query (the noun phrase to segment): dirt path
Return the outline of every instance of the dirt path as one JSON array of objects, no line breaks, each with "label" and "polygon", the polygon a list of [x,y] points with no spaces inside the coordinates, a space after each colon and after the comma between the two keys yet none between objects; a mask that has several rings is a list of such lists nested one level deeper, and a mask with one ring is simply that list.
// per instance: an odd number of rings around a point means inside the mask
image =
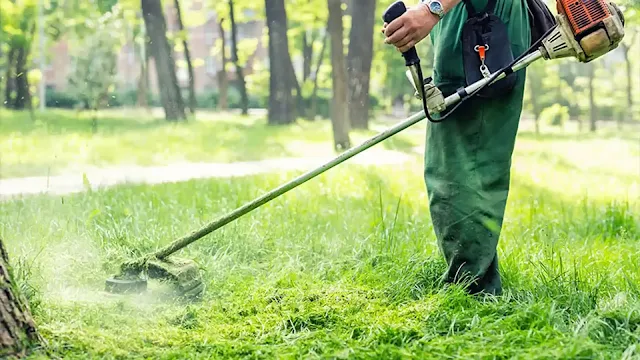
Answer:
[{"label": "dirt path", "polygon": [[[120,166],[89,170],[83,173],[77,173],[61,175],[0,179],[0,199],[5,200],[18,196],[25,195],[45,194],[58,195],[82,192],[87,190],[87,184],[94,190],[122,184],[155,184],[187,181],[193,179],[238,177],[272,172],[296,170],[308,170],[321,165],[333,157],[288,158],[272,159],[249,162],[223,163],[182,163],[159,166],[144,167],[140,166]],[[409,155],[401,152],[371,149],[368,151],[355,156],[342,164],[377,165],[400,164],[414,158]]]}]

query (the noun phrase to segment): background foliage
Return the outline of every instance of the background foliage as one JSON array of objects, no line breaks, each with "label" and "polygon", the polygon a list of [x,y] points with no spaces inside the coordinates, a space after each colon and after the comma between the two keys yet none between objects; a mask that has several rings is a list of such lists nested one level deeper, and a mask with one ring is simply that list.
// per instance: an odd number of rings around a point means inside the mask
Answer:
[{"label": "background foliage", "polygon": [[[586,66],[571,60],[535,64],[527,70],[529,81],[525,104],[526,116],[538,119],[544,110],[556,111],[558,104],[569,116],[568,121],[596,121],[637,122],[640,118],[640,61],[633,54],[639,50],[638,21],[638,2],[634,0],[617,1],[623,10],[627,24],[627,37],[615,54]],[[76,0],[20,1],[2,0],[0,43],[0,69],[4,79],[0,85],[0,91],[7,92],[7,76],[10,66],[8,56],[13,48],[26,48],[25,65],[32,80],[29,88],[35,105],[39,102],[37,88],[40,77],[39,64],[40,49],[37,28],[38,6],[43,5],[46,42],[44,58],[49,62],[56,56],[47,49],[62,39],[68,41],[71,52],[85,58],[109,58],[109,54],[92,55],[87,44],[96,42],[100,36],[100,23],[105,15],[118,10],[121,24],[110,29],[106,38],[114,42],[103,49],[115,57],[129,41],[134,43],[137,57],[143,52],[145,34],[138,0],[116,0],[89,2]],[[300,89],[303,107],[311,107],[311,96],[317,97],[316,115],[328,118],[332,94],[332,66],[328,51],[322,49],[327,39],[326,35],[328,14],[325,0],[296,0],[285,2],[289,51],[294,63],[299,64],[307,54],[311,54],[308,74],[299,65],[294,68],[297,85]],[[369,105],[377,113],[389,113],[394,109],[417,110],[420,104],[412,99],[402,60],[397,52],[385,45],[378,29],[381,15],[388,3],[377,0],[373,33],[373,54],[371,61]],[[173,46],[177,68],[186,68],[182,40],[189,38],[189,29],[205,24],[212,13],[227,34],[232,31],[228,1],[203,1],[200,8],[193,8],[196,0],[181,0],[182,20],[186,30],[167,32],[167,37]],[[260,1],[234,0],[235,27],[256,21],[266,28],[261,37],[242,37],[236,45],[238,66],[244,67],[259,46],[267,47],[269,36],[265,22],[265,3]],[[248,91],[248,108],[267,108],[269,101],[269,63],[253,61],[243,80]],[[78,92],[81,80],[86,78],[86,64],[78,60],[69,79],[76,87],[46,91],[46,104],[50,107],[78,107],[86,104],[86,91]],[[140,105],[140,98],[144,98],[150,106],[162,105],[156,90],[141,94],[139,89],[124,88],[114,83],[107,87],[109,95],[104,105],[111,107]],[[224,68],[231,79],[236,71],[231,44],[227,43],[222,55],[222,38],[217,36],[209,51],[217,58],[226,57]],[[196,93],[198,107],[212,109],[221,107],[221,88],[214,88]],[[224,96],[227,108],[243,108],[238,79],[231,80]],[[353,1],[343,3],[344,45],[346,55],[349,47]],[[426,74],[431,70],[432,48],[428,39],[418,45]],[[197,56],[190,60],[195,68],[205,66],[204,57]],[[163,1],[168,17],[174,2]],[[593,89],[593,100],[589,101],[589,88]],[[549,1],[550,8],[554,9],[554,1]],[[317,88],[314,92],[314,83],[317,78]]]}]

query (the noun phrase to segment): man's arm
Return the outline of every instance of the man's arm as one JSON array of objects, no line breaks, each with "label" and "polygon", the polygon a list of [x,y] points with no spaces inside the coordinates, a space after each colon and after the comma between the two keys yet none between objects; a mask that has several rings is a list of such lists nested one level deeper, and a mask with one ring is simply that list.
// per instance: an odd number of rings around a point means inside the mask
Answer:
[{"label": "man's arm", "polygon": [[[401,52],[405,52],[427,37],[440,18],[430,11],[426,3],[422,3],[408,8],[406,13],[389,23],[383,25],[383,32],[386,36],[385,43],[393,45]],[[445,15],[462,0],[440,0],[443,6]]]}]

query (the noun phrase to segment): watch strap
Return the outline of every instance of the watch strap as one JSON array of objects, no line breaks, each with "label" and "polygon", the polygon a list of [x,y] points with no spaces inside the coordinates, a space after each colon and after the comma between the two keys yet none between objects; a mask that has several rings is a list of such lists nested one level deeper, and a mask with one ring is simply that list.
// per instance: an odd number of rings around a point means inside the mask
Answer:
[{"label": "watch strap", "polygon": [[444,7],[441,2],[441,1],[438,0],[437,2],[440,6],[442,10],[442,12],[441,13],[437,13],[431,10],[431,3],[435,1],[433,0],[421,0],[421,3],[426,5],[427,9],[433,14],[441,18],[444,16]]}]

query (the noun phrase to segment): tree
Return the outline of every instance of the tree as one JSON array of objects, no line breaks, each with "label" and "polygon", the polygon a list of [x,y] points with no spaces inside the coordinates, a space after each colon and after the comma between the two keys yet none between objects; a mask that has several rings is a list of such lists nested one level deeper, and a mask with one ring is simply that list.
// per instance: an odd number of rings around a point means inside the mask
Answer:
[{"label": "tree", "polygon": [[311,96],[311,103],[310,110],[307,115],[308,118],[314,118],[317,114],[317,93],[319,85],[319,72],[324,60],[327,41],[326,40],[328,32],[328,28],[325,28],[325,31],[321,39],[322,45],[316,65],[315,70],[312,75],[313,83],[313,88]]},{"label": "tree", "polygon": [[117,54],[122,46],[122,40],[117,34],[121,34],[123,26],[119,18],[118,7],[114,6],[115,12],[109,12],[97,19],[95,29],[93,33],[83,38],[74,55],[75,67],[69,79],[72,92],[85,103],[86,107],[94,111],[94,117],[92,123],[93,130],[97,131],[97,121],[95,112],[108,101],[108,93],[114,85],[117,72]]},{"label": "tree", "polygon": [[[295,11],[295,17],[289,19],[288,33],[290,38],[294,38],[291,56],[301,58],[302,62],[302,67],[298,73],[291,62],[290,68],[292,83],[295,91],[297,115],[305,116],[311,120],[316,114],[308,104],[314,102],[313,96],[317,94],[312,92],[318,78],[311,73],[314,66],[314,57],[317,52],[322,50],[326,34],[326,27],[327,15],[326,0],[288,0],[286,7]],[[317,61],[320,63],[324,60],[320,56]]]},{"label": "tree", "polygon": [[226,52],[226,44],[225,31],[223,26],[224,20],[222,17],[219,21],[219,30],[220,34],[219,38],[221,43],[220,55],[221,59],[221,69],[218,71],[217,76],[219,87],[219,94],[218,109],[223,110],[227,109],[228,106],[227,102],[228,92],[228,80],[226,68],[227,59]]},{"label": "tree", "polygon": [[171,121],[182,120],[186,119],[184,108],[184,102],[178,84],[175,68],[175,62],[173,57],[172,50],[166,36],[167,28],[165,19],[160,0],[141,0],[142,11],[147,34],[148,45],[152,56],[154,60],[161,101],[165,112],[166,119]]},{"label": "tree", "polygon": [[[626,99],[627,97],[625,114],[626,116],[626,121],[633,122],[633,74],[631,61],[630,56],[630,51],[631,47],[634,42],[636,33],[630,28],[627,32],[627,42],[623,41],[620,45],[623,54],[626,67],[627,76],[626,89]],[[622,122],[622,118],[620,118],[618,122],[618,127],[621,128]]]},{"label": "tree", "polygon": [[347,104],[348,99],[347,88],[347,73],[343,45],[343,30],[341,0],[328,0],[328,8],[329,14],[328,27],[331,46],[330,46],[332,70],[332,78],[333,96],[331,108],[331,116],[334,140],[334,147],[336,151],[344,150],[350,148],[349,129],[349,124]]},{"label": "tree", "polygon": [[291,9],[295,9],[296,16],[292,18],[289,24],[289,35],[296,38],[292,56],[300,56],[302,59],[302,67],[299,82],[303,88],[305,83],[309,78],[311,74],[314,55],[317,50],[317,40],[319,40],[326,23],[327,10],[324,6],[326,0],[289,0],[286,5]]},{"label": "tree", "polygon": [[[640,31],[639,25],[640,21],[640,0],[631,0],[626,2],[625,20],[626,26],[625,33],[626,31],[625,39],[620,43],[626,67],[626,106],[625,113],[626,121],[632,122],[634,114],[633,80],[638,78],[633,76],[633,70],[632,61],[635,57],[629,55],[636,53],[631,51],[631,48],[636,44],[637,36]],[[621,128],[622,122],[622,118],[620,118],[618,122],[618,127]]]},{"label": "tree", "polygon": [[35,34],[36,20],[36,7],[34,1],[25,1],[17,3],[10,1],[0,1],[0,5],[3,13],[2,20],[3,22],[0,31],[3,32],[2,39],[8,44],[9,50],[7,56],[7,61],[5,77],[5,106],[12,109],[21,110],[27,109],[32,111],[32,102],[28,75],[31,46]]},{"label": "tree", "polygon": [[231,50],[232,61],[236,70],[237,78],[237,82],[240,92],[241,96],[241,100],[242,114],[247,116],[248,112],[248,97],[246,88],[246,84],[242,68],[239,63],[238,53],[237,26],[235,21],[235,17],[233,4],[233,0],[229,0],[229,10],[231,26],[231,44],[232,52]]},{"label": "tree", "polygon": [[295,108],[294,99],[292,95],[293,83],[291,77],[291,59],[289,49],[287,31],[287,17],[284,2],[284,0],[265,0],[265,11],[269,37],[268,47],[270,71],[269,88],[269,97],[268,124],[286,124],[293,123],[295,119]]},{"label": "tree", "polygon": [[10,265],[8,255],[5,249],[2,239],[0,239],[0,290],[0,338],[0,357],[4,358],[19,357],[24,357],[32,349],[44,342],[37,330],[35,323],[33,320],[29,306],[25,298],[19,293],[17,284],[13,276],[13,271]]},{"label": "tree", "polygon": [[13,74],[15,77],[15,96],[13,100],[12,108],[17,109],[25,109],[32,110],[32,104],[28,74],[27,64],[29,56],[29,45],[25,44],[26,45],[17,45],[17,55],[15,61],[15,73]]},{"label": "tree", "polygon": [[189,79],[188,78],[189,86],[189,107],[191,114],[195,114],[195,110],[197,106],[197,102],[195,92],[195,85],[194,72],[191,59],[188,43],[187,37],[187,33],[184,27],[180,5],[179,0],[174,0],[174,6],[176,10],[177,16],[178,25],[180,33],[180,37],[182,40],[182,44],[184,49],[185,59],[187,64]]},{"label": "tree", "polygon": [[139,47],[139,51],[136,52],[140,62],[140,72],[138,80],[137,101],[138,106],[148,108],[149,71],[148,64],[150,55],[148,42],[144,41]]},{"label": "tree", "polygon": [[302,33],[302,49],[303,63],[302,82],[306,81],[309,77],[311,73],[311,68],[313,56],[313,48],[314,38],[312,29],[308,29]]},{"label": "tree", "polygon": [[296,105],[297,115],[304,115],[304,105],[303,100],[302,89],[299,82],[298,83],[297,78],[291,57],[289,59],[288,65],[289,69],[289,79],[291,87],[295,90],[296,97],[295,101]]},{"label": "tree", "polygon": [[376,7],[376,1],[368,0],[352,0],[351,16],[352,20],[352,26],[350,34],[349,49],[347,62],[347,66],[349,79],[349,120],[351,125],[355,128],[368,129],[368,123],[370,103],[369,97],[370,76],[373,54],[373,31]]},{"label": "tree", "polygon": [[13,101],[16,84],[16,79],[14,75],[15,71],[15,61],[17,49],[11,46],[7,54],[7,59],[5,77],[4,95],[5,95],[4,103],[7,108],[13,108],[14,99]]}]

